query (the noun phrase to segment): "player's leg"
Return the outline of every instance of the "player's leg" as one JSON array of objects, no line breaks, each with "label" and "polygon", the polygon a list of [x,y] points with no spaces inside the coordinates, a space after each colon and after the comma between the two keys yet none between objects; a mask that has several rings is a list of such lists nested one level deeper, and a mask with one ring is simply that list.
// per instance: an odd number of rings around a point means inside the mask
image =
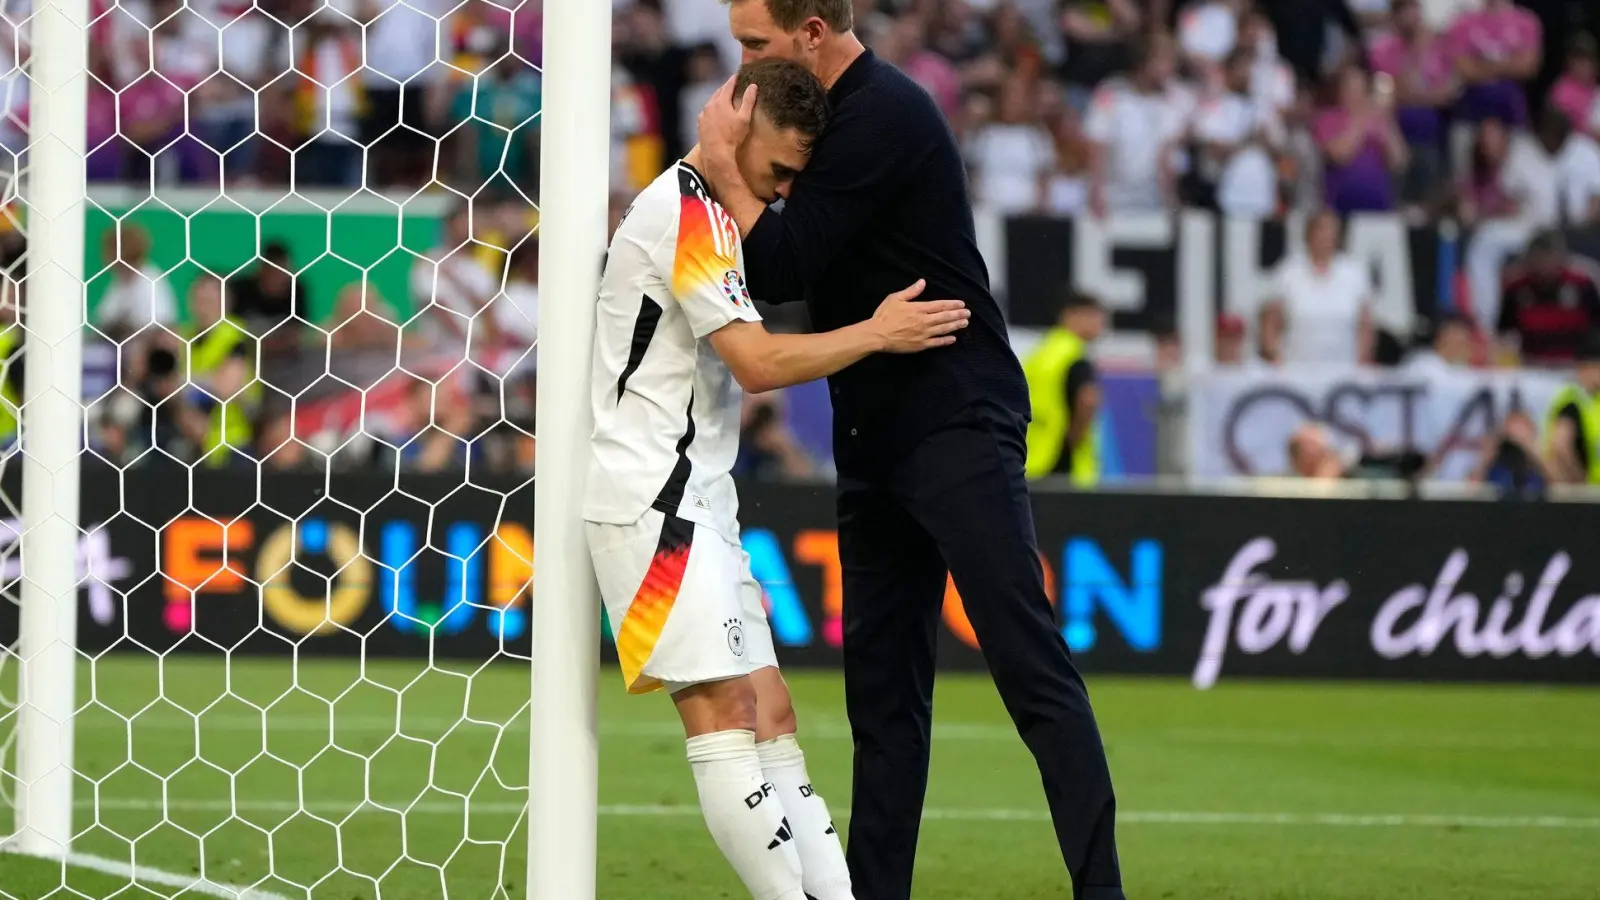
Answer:
[{"label": "player's leg", "polygon": [[928,776],[936,638],[947,571],[932,539],[884,489],[841,476],[838,501],[840,553],[844,587],[843,628],[846,703],[855,745],[853,787],[847,858],[855,893],[871,900],[906,900],[910,899],[915,855]]},{"label": "player's leg", "polygon": [[853,900],[850,877],[842,846],[826,802],[813,785],[798,739],[796,717],[790,692],[778,668],[771,633],[762,603],[760,587],[749,571],[748,557],[742,554],[744,567],[743,602],[745,611],[742,619],[745,653],[753,669],[750,678],[756,698],[756,743],[765,779],[774,786],[788,816],[801,867],[804,892],[814,900]]},{"label": "player's leg", "polygon": [[800,856],[793,840],[793,824],[785,810],[779,790],[765,775],[756,742],[756,692],[749,676],[729,679],[684,686],[668,685],[688,736],[686,746],[705,822],[716,844],[756,900],[803,900]]},{"label": "player's leg", "polygon": [[1056,624],[1051,602],[1045,591],[1024,474],[1023,428],[1000,410],[979,409],[968,412],[926,440],[896,474],[895,486],[918,521],[933,533],[952,574],[1003,701],[1039,767],[1061,850],[1079,900],[1120,900],[1123,896],[1114,832],[1115,799],[1103,745],[1085,687]]},{"label": "player's leg", "polygon": [[671,694],[685,726],[686,748],[708,830],[755,900],[802,900],[799,857],[786,833],[788,828],[782,804],[763,775],[755,740],[755,697],[741,643],[731,639],[731,624],[740,616],[740,557],[720,535],[679,518],[652,511],[632,526],[589,524],[587,534],[601,592],[614,627],[619,660],[629,692],[641,693],[665,687]]}]

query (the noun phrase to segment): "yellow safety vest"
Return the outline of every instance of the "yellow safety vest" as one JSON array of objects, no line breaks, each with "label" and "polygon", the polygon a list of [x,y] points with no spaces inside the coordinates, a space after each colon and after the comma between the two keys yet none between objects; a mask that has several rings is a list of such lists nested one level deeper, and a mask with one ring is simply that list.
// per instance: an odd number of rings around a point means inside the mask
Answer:
[{"label": "yellow safety vest", "polygon": [[216,369],[249,334],[232,318],[225,318],[209,328],[202,334],[192,336],[189,340],[189,371],[191,375],[208,373]]},{"label": "yellow safety vest", "polygon": [[[1026,474],[1029,479],[1036,479],[1057,472],[1071,421],[1071,401],[1066,392],[1066,380],[1071,367],[1085,355],[1086,345],[1080,337],[1065,328],[1055,328],[1048,333],[1023,366],[1028,385],[1032,416],[1026,437],[1027,449]],[[1097,425],[1091,427],[1085,439],[1073,448],[1068,473],[1074,486],[1091,487],[1099,482],[1099,436]]]},{"label": "yellow safety vest", "polygon": [[1560,412],[1568,405],[1576,405],[1581,425],[1579,437],[1587,447],[1588,467],[1587,480],[1588,484],[1600,484],[1600,400],[1576,385],[1567,385],[1555,397],[1550,407],[1546,421],[1546,439],[1548,443]]},{"label": "yellow safety vest", "polygon": [[242,398],[216,404],[211,410],[205,445],[202,449],[205,465],[214,468],[224,467],[230,463],[233,452],[250,452],[253,435],[249,400]]},{"label": "yellow safety vest", "polygon": [[21,362],[14,357],[23,339],[21,326],[13,325],[0,332],[0,446],[17,439],[21,399],[12,381],[10,367]]}]

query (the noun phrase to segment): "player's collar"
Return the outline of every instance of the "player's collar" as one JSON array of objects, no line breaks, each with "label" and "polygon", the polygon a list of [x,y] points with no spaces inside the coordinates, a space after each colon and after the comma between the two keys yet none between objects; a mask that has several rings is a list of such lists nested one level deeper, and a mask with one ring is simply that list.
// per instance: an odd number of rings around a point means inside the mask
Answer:
[{"label": "player's collar", "polygon": [[836,107],[844,98],[864,85],[877,62],[877,58],[874,52],[869,48],[863,51],[840,75],[828,92],[829,104]]}]

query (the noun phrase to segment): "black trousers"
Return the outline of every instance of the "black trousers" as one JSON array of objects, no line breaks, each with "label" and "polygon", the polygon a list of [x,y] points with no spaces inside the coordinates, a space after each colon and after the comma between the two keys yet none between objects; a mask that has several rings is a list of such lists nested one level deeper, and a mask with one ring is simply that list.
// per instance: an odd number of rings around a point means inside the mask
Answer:
[{"label": "black trousers", "polygon": [[840,476],[838,503],[844,595],[844,654],[847,707],[854,739],[854,789],[847,855],[857,900],[910,900],[915,852],[928,775],[936,642],[947,573],[953,576],[1001,697],[1038,766],[1061,850],[1077,900],[1123,900],[1114,832],[1115,801],[1105,753],[1085,687],[1059,631],[1044,586],[1024,472],[1024,421],[1007,411],[982,405],[960,412],[892,467],[863,478]]}]

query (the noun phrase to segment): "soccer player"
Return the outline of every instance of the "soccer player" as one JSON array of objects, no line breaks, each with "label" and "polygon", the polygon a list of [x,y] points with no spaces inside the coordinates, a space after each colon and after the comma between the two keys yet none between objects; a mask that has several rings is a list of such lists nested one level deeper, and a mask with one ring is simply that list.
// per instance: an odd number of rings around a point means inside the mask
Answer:
[{"label": "soccer player", "polygon": [[872,317],[878,296],[923,275],[931,296],[962,298],[973,322],[953,345],[908,357],[872,356],[831,378],[843,591],[845,695],[855,746],[849,868],[859,900],[909,900],[929,762],[936,639],[947,579],[954,578],[1004,704],[1039,767],[1059,846],[1078,900],[1124,900],[1115,839],[1115,800],[1108,764],[1085,685],[1072,660],[1045,589],[1025,477],[1025,437],[1030,411],[1027,387],[977,246],[962,157],[948,124],[928,94],[903,73],[865,48],[852,32],[852,0],[730,0],[730,26],[747,59],[788,58],[804,64],[829,87],[831,121],[779,214],[744,179],[733,157],[746,129],[748,98],[735,107],[736,84],[725,85],[700,115],[702,170],[740,231],[752,290],[765,301],[805,300],[817,329],[843,328]]},{"label": "soccer player", "polygon": [[[595,424],[584,511],[589,546],[629,692],[669,691],[685,726],[688,756],[710,834],[756,900],[852,900],[849,875],[826,805],[812,788],[798,743],[791,699],[779,673],[761,595],[739,542],[735,488],[730,471],[737,455],[741,388],[757,393],[826,376],[875,352],[908,353],[948,345],[969,316],[961,301],[918,301],[922,282],[888,296],[869,319],[824,334],[780,335],[766,331],[746,289],[738,230],[704,183],[698,147],[639,194],[612,238],[600,291],[592,387]],[[774,60],[745,66],[736,80],[758,88],[757,108],[745,110],[752,126],[736,153],[744,181],[769,201],[784,196],[828,118],[822,85],[800,65]]]}]

